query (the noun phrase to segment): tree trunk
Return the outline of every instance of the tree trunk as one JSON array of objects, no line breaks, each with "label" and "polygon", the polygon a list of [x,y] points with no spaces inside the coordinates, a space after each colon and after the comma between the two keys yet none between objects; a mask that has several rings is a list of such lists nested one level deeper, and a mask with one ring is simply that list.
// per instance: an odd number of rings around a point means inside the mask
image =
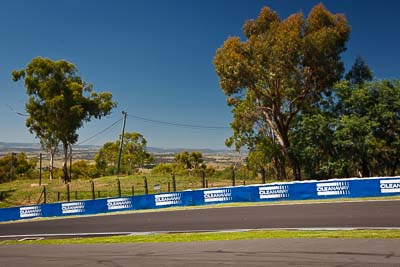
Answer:
[{"label": "tree trunk", "polygon": [[50,151],[50,156],[49,171],[49,178],[51,181],[54,177],[54,161],[55,151],[51,150]]},{"label": "tree trunk", "polygon": [[64,160],[63,163],[62,168],[63,176],[63,180],[65,184],[67,184],[69,180],[68,169],[67,170],[68,164],[68,143],[64,142],[63,143]]},{"label": "tree trunk", "polygon": [[261,167],[261,171],[262,183],[265,184],[266,182],[266,172],[265,167]]},{"label": "tree trunk", "polygon": [[301,180],[300,164],[298,160],[295,155],[291,152],[291,146],[288,135],[289,133],[289,129],[288,124],[289,126],[290,121],[283,123],[282,117],[278,115],[279,111],[279,104],[274,110],[276,114],[271,115],[266,112],[263,112],[266,121],[270,127],[272,132],[279,144],[284,155],[289,159],[293,173],[293,179],[297,181]]},{"label": "tree trunk", "polygon": [[398,165],[400,160],[399,157],[397,157],[394,163],[390,174],[391,176],[395,176],[397,168]]},{"label": "tree trunk", "polygon": [[274,167],[276,174],[276,179],[279,180],[286,180],[287,177],[286,172],[285,165],[285,161],[280,160],[278,156],[274,155],[273,160]]},{"label": "tree trunk", "polygon": [[366,160],[362,160],[362,177],[370,177],[370,171],[368,165],[368,161]]},{"label": "tree trunk", "polygon": [[293,177],[295,181],[301,181],[301,174],[300,165],[297,159],[297,158],[292,155],[290,155],[289,158],[291,166],[293,173]]},{"label": "tree trunk", "polygon": [[281,138],[282,142],[281,144],[283,153],[289,160],[292,169],[293,175],[293,179],[296,181],[301,181],[301,177],[300,164],[297,158],[290,149],[291,145],[288,137],[288,133],[289,132],[285,131],[281,133]]}]

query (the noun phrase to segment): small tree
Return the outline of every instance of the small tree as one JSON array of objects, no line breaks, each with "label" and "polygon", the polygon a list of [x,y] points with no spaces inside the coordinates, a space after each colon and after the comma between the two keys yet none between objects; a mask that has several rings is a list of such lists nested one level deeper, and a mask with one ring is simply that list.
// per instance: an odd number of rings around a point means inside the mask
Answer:
[{"label": "small tree", "polygon": [[10,153],[0,158],[0,183],[6,182],[8,181],[15,180],[16,176],[23,175],[27,175],[35,169],[37,163],[37,159],[28,159],[25,153]]},{"label": "small tree", "polygon": [[[39,138],[42,147],[45,151],[49,153],[50,157],[49,168],[49,178],[51,181],[54,177],[54,162],[55,154],[58,150],[58,148],[60,141],[51,133],[53,132],[47,132],[48,129],[37,129],[38,136],[42,136]],[[35,131],[31,130],[29,131],[32,133]]]},{"label": "small tree", "polygon": [[198,152],[194,151],[190,153],[186,151],[181,152],[183,153],[177,154],[175,156],[175,162],[186,170],[199,169],[204,167],[203,161],[204,163],[203,157],[201,152]]},{"label": "small tree", "polygon": [[177,164],[185,169],[190,170],[192,167],[190,159],[190,155],[189,152],[185,151],[183,151],[183,152],[179,154],[179,153],[175,155],[175,161]]},{"label": "small tree", "polygon": [[360,56],[358,56],[355,61],[351,69],[346,75],[345,77],[351,84],[356,85],[360,85],[365,82],[371,81],[373,78],[372,72],[369,67],[365,62]]},{"label": "small tree", "polygon": [[[124,142],[122,152],[122,165],[124,169],[131,173],[136,171],[140,168],[145,164],[153,163],[154,159],[151,154],[146,151],[146,147],[147,143],[146,139],[139,133],[135,132],[131,133],[128,132],[124,134]],[[112,174],[115,169],[118,153],[118,149],[120,145],[120,139],[115,142],[106,142],[103,146],[95,156],[96,166],[102,174]]]},{"label": "small tree", "polygon": [[153,163],[154,159],[151,154],[149,154],[146,150],[147,141],[140,133],[135,132],[131,133],[124,133],[123,156],[123,161],[128,168],[130,173],[135,172],[145,164]]},{"label": "small tree", "polygon": [[12,72],[13,80],[17,81],[24,78],[25,86],[29,99],[26,105],[26,110],[29,115],[26,125],[32,133],[35,133],[37,138],[41,140],[42,145],[49,144],[52,146],[59,141],[62,143],[63,148],[64,160],[62,169],[64,182],[67,183],[69,179],[67,168],[68,160],[68,146],[77,142],[78,138],[77,130],[82,127],[84,122],[88,122],[93,118],[99,119],[109,114],[116,105],[112,100],[112,93],[97,93],[93,90],[93,86],[85,82],[76,74],[77,70],[76,66],[64,60],[54,61],[41,57],[37,57],[30,62],[25,69]]},{"label": "small tree", "polygon": [[95,156],[94,159],[96,163],[96,167],[102,175],[110,175],[114,173],[115,168],[117,160],[118,151],[118,147],[117,143],[113,142],[106,142],[103,146]]}]

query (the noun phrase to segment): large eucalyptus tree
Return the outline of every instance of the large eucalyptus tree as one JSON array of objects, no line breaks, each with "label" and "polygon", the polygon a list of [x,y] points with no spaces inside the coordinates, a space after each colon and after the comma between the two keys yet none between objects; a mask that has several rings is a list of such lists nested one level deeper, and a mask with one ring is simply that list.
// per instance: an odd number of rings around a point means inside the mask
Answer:
[{"label": "large eucalyptus tree", "polygon": [[234,131],[233,142],[237,141],[241,143],[245,140],[254,140],[251,136],[256,135],[258,140],[260,135],[269,138],[280,146],[282,152],[289,161],[293,172],[293,177],[297,180],[301,179],[300,167],[298,159],[292,149],[290,137],[290,133],[293,121],[297,114],[320,99],[321,93],[341,78],[344,68],[339,55],[345,50],[345,44],[349,36],[350,28],[344,15],[335,15],[326,10],[323,5],[319,4],[312,9],[307,18],[301,13],[296,13],[283,20],[273,11],[267,7],[263,8],[258,18],[244,23],[243,30],[245,38],[244,42],[238,37],[229,37],[217,51],[214,60],[215,69],[220,79],[221,89],[228,98],[228,105],[233,106],[234,120],[232,124]]},{"label": "large eucalyptus tree", "polygon": [[99,119],[109,114],[116,105],[112,100],[112,94],[108,92],[98,93],[94,91],[92,85],[85,82],[81,77],[77,75],[77,69],[75,65],[64,60],[54,61],[46,58],[38,57],[32,60],[24,69],[12,71],[12,75],[14,82],[24,78],[26,90],[29,98],[26,104],[26,110],[29,115],[26,121],[26,125],[29,129],[31,133],[33,133],[39,138],[42,145],[48,144],[55,147],[59,141],[63,147],[64,156],[63,169],[63,179],[66,184],[69,180],[67,166],[69,145],[77,142],[78,138],[77,130],[82,127],[84,122],[87,122],[94,118]]}]

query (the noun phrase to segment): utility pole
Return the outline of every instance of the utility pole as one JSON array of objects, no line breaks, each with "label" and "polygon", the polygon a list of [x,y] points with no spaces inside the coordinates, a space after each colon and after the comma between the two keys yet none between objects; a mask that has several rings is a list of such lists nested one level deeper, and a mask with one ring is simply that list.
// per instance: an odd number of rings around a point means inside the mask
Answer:
[{"label": "utility pole", "polygon": [[120,165],[122,150],[124,138],[124,134],[125,130],[126,120],[127,112],[122,111],[123,117],[123,124],[121,138],[119,150],[117,166],[116,174],[118,175],[120,171]]},{"label": "utility pole", "polygon": [[72,146],[73,145],[69,144],[69,148],[70,152],[69,157],[70,161],[69,168],[69,182],[71,182],[72,178]]}]

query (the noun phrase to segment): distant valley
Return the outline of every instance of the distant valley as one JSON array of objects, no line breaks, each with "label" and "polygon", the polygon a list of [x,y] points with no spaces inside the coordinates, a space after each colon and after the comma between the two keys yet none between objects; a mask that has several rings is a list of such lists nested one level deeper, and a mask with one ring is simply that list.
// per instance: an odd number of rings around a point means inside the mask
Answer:
[{"label": "distant valley", "polygon": [[[164,148],[148,147],[147,150],[154,155],[155,163],[173,163],[175,154],[185,151],[191,152],[194,151],[201,151],[206,163],[219,167],[225,167],[229,165],[234,164],[239,161],[243,160],[244,155],[231,150],[198,149],[172,148]],[[39,153],[43,153],[43,159],[48,161],[49,157],[48,154],[43,151],[39,143],[12,143],[0,142],[0,157],[13,152],[17,153],[24,152],[30,157],[35,157],[39,155]],[[101,147],[92,145],[78,145],[73,147],[73,160],[93,160],[95,155]],[[62,160],[62,148],[60,147],[59,151],[56,155],[56,160]]]}]

